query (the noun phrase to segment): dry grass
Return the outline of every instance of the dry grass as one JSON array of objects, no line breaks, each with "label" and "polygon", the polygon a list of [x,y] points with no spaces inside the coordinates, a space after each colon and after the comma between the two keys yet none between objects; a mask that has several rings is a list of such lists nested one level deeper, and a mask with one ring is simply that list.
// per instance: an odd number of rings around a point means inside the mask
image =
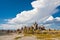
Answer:
[{"label": "dry grass", "polygon": [[23,37],[18,36],[13,39],[15,40],[17,40]]},{"label": "dry grass", "polygon": [[60,40],[60,31],[44,31],[44,32],[39,34],[35,33],[34,35],[32,34],[25,34],[25,36],[32,36],[32,35],[36,37],[36,38],[42,40],[40,39],[49,40],[53,40],[55,38],[59,38]]},{"label": "dry grass", "polygon": [[39,34],[38,34],[33,35],[37,37],[37,39],[44,39],[49,40],[53,40],[53,38],[59,38],[60,40],[60,31],[52,31],[49,33],[50,32]]}]

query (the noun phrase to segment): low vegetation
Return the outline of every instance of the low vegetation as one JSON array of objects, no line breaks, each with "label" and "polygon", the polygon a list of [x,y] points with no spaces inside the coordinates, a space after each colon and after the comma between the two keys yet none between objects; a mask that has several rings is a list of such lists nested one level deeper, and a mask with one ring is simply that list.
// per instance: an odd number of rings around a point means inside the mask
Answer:
[{"label": "low vegetation", "polygon": [[15,40],[17,40],[23,37],[18,36],[13,39]]},{"label": "low vegetation", "polygon": [[29,28],[25,26],[25,28],[23,30],[23,34],[26,36],[32,36],[32,35],[36,37],[38,39],[42,39],[46,40],[44,39],[49,40],[53,40],[55,38],[59,38],[60,40],[60,30],[56,30],[48,29],[48,30],[44,28],[46,27],[42,26],[43,27],[39,26],[39,28],[37,23],[36,22],[33,26],[29,27]]},{"label": "low vegetation", "polygon": [[[15,33],[20,34],[24,34],[23,38],[25,36],[35,36],[36,38],[40,40],[42,39],[46,40],[44,39],[49,40],[54,40],[52,39],[56,38],[60,39],[60,30],[57,30],[47,29],[43,26],[37,26],[39,25],[35,22],[31,27],[26,27],[28,26],[23,27],[20,29],[15,30],[14,32],[14,30],[12,31],[10,30],[6,31],[8,33]],[[18,40],[18,39],[23,37],[20,36],[18,36],[13,39]],[[4,30],[1,31],[3,31],[6,32]]]}]

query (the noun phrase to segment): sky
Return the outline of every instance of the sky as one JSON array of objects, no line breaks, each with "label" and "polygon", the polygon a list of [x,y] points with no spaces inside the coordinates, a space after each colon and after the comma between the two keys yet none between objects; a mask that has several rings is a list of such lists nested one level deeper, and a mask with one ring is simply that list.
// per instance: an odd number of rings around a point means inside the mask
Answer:
[{"label": "sky", "polygon": [[53,13],[53,17],[60,17],[60,6],[59,6],[55,9],[58,9],[59,11],[54,14]]},{"label": "sky", "polygon": [[19,13],[25,10],[29,10],[33,9],[30,3],[35,0],[0,0],[0,23],[4,23],[3,20],[6,19],[13,18]]},{"label": "sky", "polygon": [[[54,0],[53,1],[52,0],[51,1],[49,0],[44,1],[44,0],[40,1],[40,0],[0,0],[0,28],[2,28],[3,27],[4,28],[4,27],[7,28],[5,27],[6,25],[12,27],[13,26],[13,28],[16,28],[16,27],[14,27],[14,26],[21,26],[19,24],[22,24],[23,23],[23,24],[26,23],[26,24],[31,22],[32,23],[33,21],[43,22],[40,19],[42,19],[44,21],[45,20],[48,18],[48,16],[53,16],[51,18],[54,18],[52,20],[54,20],[57,19],[57,17],[60,18],[60,1],[59,0],[56,0],[54,1]],[[54,3],[56,2],[56,5],[52,3]],[[54,13],[52,12],[54,10]],[[46,14],[46,15],[43,15],[43,14]],[[41,11],[43,10],[44,12]],[[41,5],[39,5],[40,3]],[[54,5],[53,7],[52,5]],[[49,8],[51,8],[50,10]],[[48,13],[50,13],[49,15]],[[44,18],[46,16],[46,18]],[[49,4],[52,4],[52,5]],[[27,21],[30,21],[30,22]],[[12,26],[11,26],[12,23]],[[57,6],[57,5],[59,5]],[[56,10],[58,10],[56,11]],[[36,13],[38,13],[36,14]],[[41,13],[39,14],[39,13]],[[40,15],[40,14],[42,14]],[[19,19],[19,18],[21,18]],[[35,18],[37,18],[35,19]],[[30,25],[28,24],[28,25]],[[50,1],[50,2],[49,1]],[[47,3],[48,3],[48,4]],[[52,6],[52,7],[51,6]],[[56,6],[56,7],[55,6]],[[46,11],[46,12],[45,11]],[[45,13],[44,12],[45,12]],[[35,13],[35,14],[34,13]],[[42,15],[42,16],[41,15]],[[25,18],[25,19],[24,18]],[[44,18],[44,19],[43,18]],[[24,20],[23,19],[24,19]],[[49,20],[48,21],[49,21]],[[26,23],[27,22],[27,23]],[[50,23],[49,23],[50,24]],[[16,25],[15,24],[16,24]],[[9,27],[8,27],[9,28]],[[19,28],[19,27],[18,28]]]},{"label": "sky", "polygon": [[[17,13],[18,13],[25,10],[31,10],[32,8],[31,4],[30,3],[35,0],[0,0],[0,19],[5,19],[9,18],[7,19],[15,17]],[[3,16],[3,14],[4,14],[4,15]]]}]

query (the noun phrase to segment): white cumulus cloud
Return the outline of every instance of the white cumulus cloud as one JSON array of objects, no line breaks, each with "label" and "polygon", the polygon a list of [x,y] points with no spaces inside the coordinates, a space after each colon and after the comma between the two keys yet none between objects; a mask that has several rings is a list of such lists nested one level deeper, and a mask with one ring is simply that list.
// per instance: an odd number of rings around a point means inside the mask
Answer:
[{"label": "white cumulus cloud", "polygon": [[60,29],[60,17],[53,18],[51,15],[44,23],[44,25],[48,28],[56,29]]},{"label": "white cumulus cloud", "polygon": [[[30,25],[28,23],[32,23],[36,21],[36,22],[42,22],[47,19],[51,15],[55,12],[55,9],[58,5],[60,5],[60,0],[37,0],[32,2],[31,4],[34,9],[28,11],[24,11],[16,15],[16,17],[8,20],[7,24],[8,26],[13,27],[13,26],[9,26],[14,24],[14,27],[16,25],[16,27],[19,27],[22,23],[23,25]],[[3,25],[5,26],[5,24],[3,24],[1,25],[2,27]],[[19,24],[17,25],[17,24]],[[9,24],[9,25],[8,24]],[[18,25],[19,25],[19,26]]]},{"label": "white cumulus cloud", "polygon": [[53,18],[53,16],[51,16],[45,21],[43,22],[46,24],[50,24],[55,23],[56,24],[60,24],[60,17]]},{"label": "white cumulus cloud", "polygon": [[[51,15],[52,14],[53,14],[52,10],[53,12],[55,8],[60,4],[59,1],[60,0],[37,0],[35,1],[34,1],[31,3],[33,8],[35,9],[33,9],[28,11],[24,11],[16,15],[16,17],[11,19],[9,22],[12,23],[24,23],[25,21],[25,23],[30,21],[31,22],[40,21],[41,19],[46,18],[46,17]],[[43,21],[44,20],[42,20],[42,21]]]}]

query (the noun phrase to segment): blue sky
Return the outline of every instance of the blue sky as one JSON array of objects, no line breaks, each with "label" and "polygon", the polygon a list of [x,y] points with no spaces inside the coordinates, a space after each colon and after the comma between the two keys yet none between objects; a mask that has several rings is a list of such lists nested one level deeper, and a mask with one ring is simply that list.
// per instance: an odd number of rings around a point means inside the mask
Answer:
[{"label": "blue sky", "polygon": [[[31,4],[31,2],[32,2],[36,0],[0,0],[0,24],[2,24],[6,22],[6,21],[3,20],[6,19],[10,19],[16,17],[17,14],[23,12],[21,11],[25,11],[26,9],[26,11],[34,9],[33,8]],[[60,17],[60,6],[57,6],[56,10],[57,8],[58,10],[58,12],[57,12],[51,16],[55,17],[53,18]]]},{"label": "blue sky", "polygon": [[[31,5],[31,2],[35,0],[0,0],[0,19],[7,19],[15,17],[17,13],[18,13],[25,10],[29,10],[33,9]],[[60,12],[57,12],[54,16],[54,17],[59,16],[60,18]]]},{"label": "blue sky", "polygon": [[3,20],[6,19],[14,18],[17,14],[25,10],[29,10],[33,9],[31,5],[31,2],[35,0],[0,0],[0,23],[4,23]]},{"label": "blue sky", "polygon": [[53,16],[56,17],[60,17],[60,6],[59,6],[55,9],[58,9],[59,11],[54,14]]},{"label": "blue sky", "polygon": [[15,17],[17,13],[18,13],[25,10],[31,10],[32,9],[31,2],[34,0],[0,0],[0,19],[4,19],[11,18]]}]

